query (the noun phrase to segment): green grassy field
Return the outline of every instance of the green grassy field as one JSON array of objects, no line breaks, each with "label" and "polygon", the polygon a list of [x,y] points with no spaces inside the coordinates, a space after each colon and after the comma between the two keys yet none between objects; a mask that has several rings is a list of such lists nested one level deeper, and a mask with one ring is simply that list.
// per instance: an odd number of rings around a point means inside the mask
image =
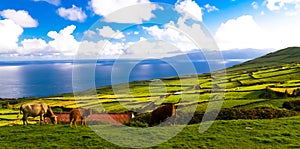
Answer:
[{"label": "green grassy field", "polygon": [[[215,121],[211,127],[206,132],[202,133],[198,133],[199,124],[189,125],[173,138],[162,144],[151,148],[299,148],[300,144],[299,140],[300,134],[300,117],[292,117],[288,118],[265,120],[241,120],[219,121]],[[123,148],[113,144],[100,137],[88,127],[78,127],[77,129],[71,128],[67,125],[46,125],[42,126],[36,125],[23,126],[19,125],[7,126],[0,127],[0,140],[1,148],[80,148]],[[115,130],[119,128],[115,126],[105,125],[93,126],[98,127],[99,131],[108,127],[114,127]],[[170,129],[170,127],[165,127],[161,133]],[[123,135],[121,134],[111,134],[114,135]],[[251,129],[247,129],[247,127],[251,127]],[[140,141],[140,145],[144,144]],[[137,141],[137,146],[139,146]]]},{"label": "green grassy field", "polygon": [[[62,107],[67,108],[74,108],[78,107],[91,108],[99,112],[120,113],[130,111],[136,111],[151,112],[151,110],[145,111],[141,109],[153,101],[157,106],[163,103],[175,103],[181,101],[178,105],[183,106],[177,110],[182,113],[195,112],[190,110],[196,105],[196,113],[204,113],[209,103],[214,104],[214,101],[223,101],[222,109],[246,109],[260,107],[270,107],[275,109],[284,110],[283,103],[289,101],[300,100],[300,96],[292,96],[293,91],[300,88],[300,73],[299,48],[289,48],[262,57],[227,69],[226,77],[222,78],[218,78],[212,77],[208,74],[192,75],[164,78],[159,81],[137,81],[129,83],[129,93],[125,84],[121,84],[110,87],[101,87],[94,90],[83,91],[75,94],[71,93],[42,98],[8,99],[4,100],[0,100],[0,104],[7,104],[6,107],[0,108],[0,132],[6,132],[0,134],[0,148],[18,148],[22,147],[27,148],[35,147],[50,148],[120,148],[100,138],[88,127],[84,128],[72,129],[65,125],[48,125],[40,126],[31,121],[35,125],[21,126],[22,122],[16,118],[20,105],[24,103],[33,102],[42,102],[47,103],[52,106],[54,111],[60,112]],[[265,120],[217,120],[208,131],[202,134],[198,133],[199,124],[188,125],[184,130],[175,137],[162,144],[152,148],[274,148],[300,148],[300,144],[298,140],[300,139],[300,117],[295,117]],[[100,130],[110,127],[119,128],[116,126],[107,125],[97,126]],[[200,87],[200,90],[194,88],[198,83]],[[166,98],[160,98],[167,94],[171,95]],[[245,129],[249,125],[253,129]],[[18,102],[14,104],[10,104],[11,101]],[[98,94],[92,96],[93,91]],[[99,104],[102,104],[103,108],[99,108]],[[172,127],[165,127],[166,131]]]}]

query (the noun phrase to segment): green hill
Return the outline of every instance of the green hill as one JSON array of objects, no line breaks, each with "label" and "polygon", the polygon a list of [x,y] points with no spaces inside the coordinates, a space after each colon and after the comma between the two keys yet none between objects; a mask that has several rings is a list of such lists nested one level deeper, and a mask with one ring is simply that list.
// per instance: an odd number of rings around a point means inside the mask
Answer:
[{"label": "green hill", "polygon": [[[227,73],[225,78],[221,78],[216,81],[210,74],[190,75],[178,77],[162,78],[160,82],[150,81],[137,81],[129,83],[130,92],[128,92],[126,84],[122,84],[114,86],[115,90],[110,87],[101,87],[96,89],[97,94],[90,98],[90,94],[93,90],[84,91],[75,95],[79,96],[76,101],[72,93],[37,99],[19,99],[19,103],[8,106],[11,108],[8,113],[14,111],[13,109],[17,109],[20,104],[26,102],[45,102],[56,108],[53,110],[65,112],[71,108],[79,107],[90,108],[95,108],[96,111],[101,112],[105,111],[114,113],[130,111],[148,112],[152,109],[144,110],[142,109],[154,101],[157,106],[164,102],[172,102],[177,103],[183,95],[187,100],[179,104],[185,107],[179,110],[188,111],[190,106],[198,105],[197,112],[204,112],[211,98],[219,98],[211,93],[212,89],[217,88],[227,88],[221,91],[225,93],[223,108],[240,107],[247,104],[247,107],[255,107],[260,105],[280,107],[286,99],[280,99],[275,101],[269,99],[287,97],[292,97],[292,93],[298,88],[300,88],[300,82],[299,78],[300,74],[300,48],[293,47],[274,52],[261,57],[227,69]],[[164,99],[160,98],[166,94],[170,94],[170,96]],[[200,91],[193,88],[199,83]],[[102,104],[104,108],[98,108],[98,103]],[[181,91],[182,95],[172,94]],[[286,96],[281,94],[287,92]],[[4,102],[10,102],[9,100]],[[16,103],[15,99],[13,102]]]},{"label": "green hill", "polygon": [[[178,77],[161,78],[160,81],[154,80],[129,82],[129,88],[130,92],[128,92],[126,84],[121,84],[114,86],[118,89],[113,91],[112,87],[103,87],[78,93],[75,101],[73,93],[41,98],[13,99],[1,100],[3,105],[0,111],[0,131],[5,133],[0,135],[0,143],[5,148],[33,147],[34,148],[40,147],[45,148],[49,147],[66,148],[74,147],[83,148],[110,148],[112,144],[99,137],[89,128],[84,128],[70,129],[68,125],[46,126],[39,126],[33,125],[24,127],[19,125],[23,122],[16,118],[20,104],[28,102],[44,102],[50,104],[55,112],[67,112],[72,108],[80,107],[87,108],[91,108],[98,112],[120,113],[130,111],[139,111],[137,116],[126,124],[132,126],[147,127],[147,121],[149,120],[150,112],[157,106],[164,102],[171,102],[176,103],[183,97],[184,100],[178,104],[178,115],[176,127],[180,127],[181,121],[184,120],[184,115],[190,113],[192,108],[197,106],[189,125],[175,137],[160,145],[152,148],[271,148],[275,146],[279,148],[299,148],[299,116],[300,107],[299,103],[300,97],[300,57],[299,48],[287,48],[244,63],[227,69],[226,77],[216,79],[209,74],[189,75]],[[209,113],[214,113],[215,108],[220,104],[220,99],[224,100],[217,119],[209,130],[201,134],[198,132],[199,124],[209,104],[212,105]],[[108,127],[112,127],[118,129],[118,127],[109,125],[99,125],[101,131]],[[45,132],[49,135],[46,136],[37,134],[34,132]],[[161,126],[165,130],[172,129],[172,127]],[[154,102],[154,107],[144,108]],[[90,95],[93,91],[97,92],[97,95]],[[98,108],[101,102],[102,107]],[[225,96],[220,96],[223,92]],[[117,145],[112,147],[119,148]],[[76,136],[70,135],[76,133]],[[65,140],[60,142],[56,140]],[[143,142],[137,142],[138,145]],[[114,132],[106,132],[110,134]],[[78,141],[70,141],[74,139]],[[168,94],[171,96],[164,96]]]},{"label": "green hill", "polygon": [[277,67],[282,65],[285,64],[300,63],[300,47],[291,47],[284,49],[273,52],[261,57],[248,61],[238,65],[232,66],[234,67],[227,69],[230,71],[244,70],[265,69],[272,67]]}]

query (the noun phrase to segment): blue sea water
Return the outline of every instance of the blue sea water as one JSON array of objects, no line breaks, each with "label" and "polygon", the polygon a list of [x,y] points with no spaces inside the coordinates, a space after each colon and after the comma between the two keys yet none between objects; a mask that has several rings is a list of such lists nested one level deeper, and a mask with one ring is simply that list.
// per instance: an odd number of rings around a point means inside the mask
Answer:
[{"label": "blue sea water", "polygon": [[[72,61],[27,61],[25,62],[0,62],[0,98],[13,98],[28,97],[32,96],[39,97],[49,96],[64,93],[68,93],[73,91],[72,80],[72,72],[74,68]],[[199,61],[192,62],[195,70],[185,69],[188,63],[184,62],[175,62],[171,64],[159,60],[145,61],[137,63],[126,61],[119,65],[114,65],[114,61],[110,60],[105,61],[98,61],[94,67],[93,72],[95,75],[94,83],[96,87],[111,85],[112,83],[112,73],[118,73],[118,75],[123,77],[115,77],[113,81],[115,83],[123,83],[136,80],[147,80],[159,78],[189,74],[209,72],[210,70],[207,62]],[[241,63],[233,60],[232,62],[226,63],[226,67]],[[128,78],[126,75],[122,76],[122,74],[129,71],[130,73]],[[178,73],[178,68],[183,69],[179,75]],[[90,87],[87,86],[80,89],[87,89]],[[82,79],[81,77],[76,79]]]}]

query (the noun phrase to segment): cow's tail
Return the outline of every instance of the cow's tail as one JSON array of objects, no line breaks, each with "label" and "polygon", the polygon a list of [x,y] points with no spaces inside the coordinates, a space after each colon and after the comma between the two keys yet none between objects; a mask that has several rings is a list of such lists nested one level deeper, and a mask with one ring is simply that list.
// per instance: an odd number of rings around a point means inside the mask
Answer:
[{"label": "cow's tail", "polygon": [[22,108],[22,104],[20,107],[20,110],[17,116],[17,118],[18,120],[21,114],[23,109]]}]

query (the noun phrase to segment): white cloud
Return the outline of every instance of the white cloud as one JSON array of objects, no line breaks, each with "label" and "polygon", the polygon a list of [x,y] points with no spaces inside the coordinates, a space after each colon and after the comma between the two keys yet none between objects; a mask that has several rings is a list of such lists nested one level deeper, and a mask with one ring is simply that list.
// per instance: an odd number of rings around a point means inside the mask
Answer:
[{"label": "white cloud", "polygon": [[[144,30],[148,32],[148,34],[149,34],[155,38],[155,40],[160,40],[165,41],[171,43],[181,51],[184,52],[190,51],[196,49],[198,49],[197,48],[190,39],[188,39],[185,35],[173,28],[165,26],[164,28],[160,28],[157,26],[152,26],[150,27],[143,27]],[[176,49],[174,49],[174,53]],[[161,50],[164,51],[165,49]]]},{"label": "white cloud", "polygon": [[269,20],[270,25],[264,25],[263,28],[268,34],[269,46],[275,49],[280,49],[293,46],[300,46],[300,29],[299,31],[300,22],[299,18],[296,17],[294,18],[287,17],[282,19]]},{"label": "white cloud", "polygon": [[4,20],[0,20],[0,53],[8,53],[16,51],[18,47],[18,45],[17,43],[19,39],[19,37],[23,32],[23,28],[21,27],[11,20],[6,19]]},{"label": "white cloud", "polygon": [[55,52],[62,53],[69,55],[75,54],[74,53],[77,49],[79,45],[79,43],[74,37],[72,34],[76,28],[76,26],[72,25],[70,25],[63,29],[58,32],[54,31],[52,31],[48,32],[48,36],[54,40],[48,42],[48,44]]},{"label": "white cloud", "polygon": [[93,38],[96,34],[97,33],[91,30],[88,30],[83,33],[85,38]]},{"label": "white cloud", "polygon": [[294,9],[291,9],[287,10],[285,14],[288,16],[295,16],[300,14],[300,2],[298,5],[297,3],[294,7]]},{"label": "white cloud", "polygon": [[107,38],[121,39],[125,37],[123,33],[118,30],[116,31],[114,31],[111,27],[107,26],[103,26],[103,28],[101,29],[97,28],[96,30],[98,31],[100,36]]},{"label": "white cloud", "polygon": [[215,38],[221,50],[238,49],[252,48],[259,49],[280,49],[293,46],[300,46],[300,30],[298,29],[300,25],[299,19],[291,20],[269,20],[267,24],[260,25],[254,20],[252,16],[245,15],[247,16],[242,16],[236,19],[231,19],[226,22],[221,24],[215,35]]},{"label": "white cloud", "polygon": [[72,5],[72,8],[68,8],[68,9],[62,7],[57,10],[57,13],[62,17],[68,20],[75,21],[84,22],[87,17],[87,15],[81,10],[83,9],[76,7],[78,6]]},{"label": "white cloud", "polygon": [[175,9],[180,13],[184,13],[186,12],[190,14],[194,18],[199,19],[197,20],[202,21],[202,15],[203,17],[202,9],[195,1],[189,0],[178,0],[175,5]]},{"label": "white cloud", "polygon": [[145,3],[149,3],[149,1],[147,0],[125,0],[127,1],[119,0],[91,0],[90,5],[96,14],[103,16],[106,16],[118,10],[129,6],[134,5]]},{"label": "white cloud", "polygon": [[41,39],[38,39],[35,38],[31,39],[24,39],[21,43],[22,47],[20,48],[19,48],[18,52],[23,55],[24,54],[28,54],[41,53],[45,53],[45,49],[46,50],[48,46],[45,40]]},{"label": "white cloud", "polygon": [[219,10],[216,6],[212,6],[209,4],[207,4],[204,6],[207,11],[208,12],[219,11]]},{"label": "white cloud", "polygon": [[297,10],[296,7],[296,5],[299,5],[300,4],[300,0],[266,0],[266,5],[269,10],[273,11],[280,10],[286,7],[288,6],[286,5],[294,5],[295,7],[295,10]]},{"label": "white cloud", "polygon": [[251,48],[255,48],[259,49],[266,48],[266,44],[268,44],[263,41],[267,38],[264,33],[264,32],[261,28],[254,20],[252,16],[246,15],[238,18],[229,20],[226,22],[221,24],[216,33],[215,38],[217,42],[219,47],[221,50],[238,49]]},{"label": "white cloud", "polygon": [[251,3],[251,5],[253,8],[254,9],[258,9],[258,6],[259,8],[257,1],[256,3],[255,1]]},{"label": "white cloud", "polygon": [[77,52],[76,54],[77,58],[82,59],[89,59],[108,58],[117,58],[119,55],[124,54],[124,49],[126,49],[127,45],[123,44],[125,43],[115,42],[113,43],[107,40],[101,40],[97,42],[93,42],[85,40],[81,42]]},{"label": "white cloud", "polygon": [[126,54],[120,56],[122,57],[119,58],[132,59],[141,59],[156,58],[160,58],[173,56],[178,54],[179,50],[178,47],[175,46],[171,43],[165,41],[157,40],[146,40],[143,38],[141,38],[140,41],[133,43],[129,44],[127,49],[126,50]]},{"label": "white cloud", "polygon": [[32,1],[39,2],[43,1],[51,4],[56,6],[60,5],[61,1],[60,3],[60,0],[34,0]]},{"label": "white cloud", "polygon": [[8,10],[4,10],[0,12],[0,15],[5,18],[8,19],[12,20],[13,21],[17,24],[24,28],[38,27],[36,26],[38,26],[38,22],[29,15],[27,11],[21,10],[17,11],[12,9],[6,9]]},{"label": "white cloud", "polygon": [[68,56],[74,56],[75,53],[80,43],[74,38],[73,33],[76,27],[77,26],[71,25],[66,27],[58,32],[54,31],[50,31],[47,35],[52,39],[48,43],[44,40],[35,38],[27,39],[23,39],[20,43],[20,47],[18,43],[19,39],[23,32],[23,28],[11,20],[6,19],[4,20],[0,20],[0,54],[5,56],[12,57],[21,57],[26,58],[24,57],[31,58],[29,57],[36,58],[50,58],[50,59],[54,57],[59,58],[72,58]]},{"label": "white cloud", "polygon": [[[151,3],[147,0],[125,0],[127,1],[121,0],[91,0],[89,4],[90,6],[93,10],[95,14],[99,15],[104,16],[104,20],[108,22],[127,23],[133,23],[140,24],[144,21],[147,21],[154,17],[154,15],[152,11],[160,8],[161,10],[161,7]],[[130,7],[128,6],[133,6],[128,9],[121,9],[123,8]],[[142,5],[137,5],[139,4],[144,4]]]}]

